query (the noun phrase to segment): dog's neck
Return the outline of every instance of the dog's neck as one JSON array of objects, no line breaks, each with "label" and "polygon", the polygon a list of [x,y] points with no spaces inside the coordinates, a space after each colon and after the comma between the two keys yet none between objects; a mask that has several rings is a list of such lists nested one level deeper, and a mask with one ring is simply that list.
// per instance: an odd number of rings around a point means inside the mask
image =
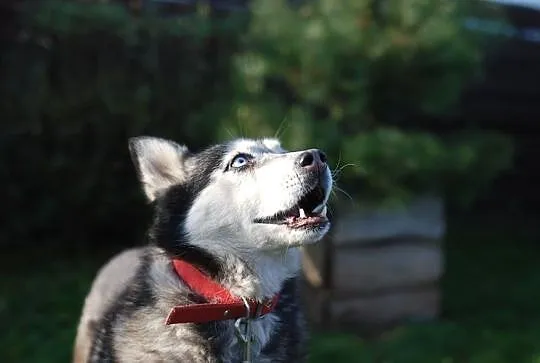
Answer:
[{"label": "dog's neck", "polygon": [[286,280],[298,275],[301,261],[299,248],[290,248],[285,251],[259,252],[241,256],[230,251],[224,251],[220,253],[215,251],[207,252],[198,248],[188,247],[173,254],[179,258],[183,259],[211,275],[215,280],[229,290],[232,294],[236,296],[262,300],[276,295],[281,289]]},{"label": "dog's neck", "polygon": [[223,265],[223,273],[220,277],[220,283],[229,289],[233,295],[262,300],[273,296],[279,292],[286,280],[298,275],[300,268],[300,253],[298,248],[291,248],[286,251],[269,253],[261,253],[247,258],[243,258],[233,255],[226,255],[219,257]]}]

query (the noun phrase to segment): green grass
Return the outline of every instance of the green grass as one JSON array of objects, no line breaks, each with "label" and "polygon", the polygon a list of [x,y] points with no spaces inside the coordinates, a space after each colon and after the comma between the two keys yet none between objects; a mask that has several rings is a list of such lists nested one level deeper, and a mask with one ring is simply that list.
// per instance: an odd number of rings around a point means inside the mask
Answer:
[{"label": "green grass", "polygon": [[[447,240],[447,270],[443,285],[443,315],[439,322],[408,325],[388,333],[379,341],[366,341],[350,335],[320,332],[315,334],[311,344],[312,363],[332,362],[389,363],[540,363],[540,242],[539,236],[522,224],[488,221],[474,228],[461,226],[459,222],[452,223]],[[43,249],[27,249],[32,252],[5,252],[0,257],[0,320],[3,324],[0,334],[0,363],[48,363],[69,361],[78,316],[84,296],[97,269],[112,251],[96,253],[81,251],[61,254]]]}]

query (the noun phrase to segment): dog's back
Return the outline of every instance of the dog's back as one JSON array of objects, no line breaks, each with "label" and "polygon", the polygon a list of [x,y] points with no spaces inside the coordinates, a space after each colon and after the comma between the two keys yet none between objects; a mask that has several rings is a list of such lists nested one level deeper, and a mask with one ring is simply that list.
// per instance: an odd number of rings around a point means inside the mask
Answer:
[{"label": "dog's back", "polygon": [[140,257],[143,251],[140,249],[129,249],[115,256],[102,267],[97,274],[90,291],[85,300],[77,331],[73,356],[73,363],[87,363],[92,343],[95,337],[95,330],[106,311],[110,306],[121,294],[135,274],[140,263]]}]

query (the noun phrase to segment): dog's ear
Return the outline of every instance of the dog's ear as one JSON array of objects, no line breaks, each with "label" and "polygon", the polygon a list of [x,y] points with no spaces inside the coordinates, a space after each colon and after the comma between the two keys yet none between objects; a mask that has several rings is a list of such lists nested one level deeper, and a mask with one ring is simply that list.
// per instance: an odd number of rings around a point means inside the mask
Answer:
[{"label": "dog's ear", "polygon": [[144,191],[149,201],[153,201],[159,194],[172,185],[181,183],[187,179],[187,173],[186,160],[189,156],[189,152],[186,146],[180,145],[172,141],[154,137],[142,136],[128,139],[129,148],[132,160],[135,165],[139,179],[143,186]]}]

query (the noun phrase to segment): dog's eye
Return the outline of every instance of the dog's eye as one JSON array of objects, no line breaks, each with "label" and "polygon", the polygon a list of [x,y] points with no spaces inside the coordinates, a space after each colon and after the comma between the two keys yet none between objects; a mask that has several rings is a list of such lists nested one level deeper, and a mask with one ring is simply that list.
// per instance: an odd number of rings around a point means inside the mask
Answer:
[{"label": "dog's eye", "polygon": [[240,154],[235,157],[232,160],[230,164],[230,167],[235,168],[241,168],[247,166],[252,158],[249,156],[244,154]]}]

